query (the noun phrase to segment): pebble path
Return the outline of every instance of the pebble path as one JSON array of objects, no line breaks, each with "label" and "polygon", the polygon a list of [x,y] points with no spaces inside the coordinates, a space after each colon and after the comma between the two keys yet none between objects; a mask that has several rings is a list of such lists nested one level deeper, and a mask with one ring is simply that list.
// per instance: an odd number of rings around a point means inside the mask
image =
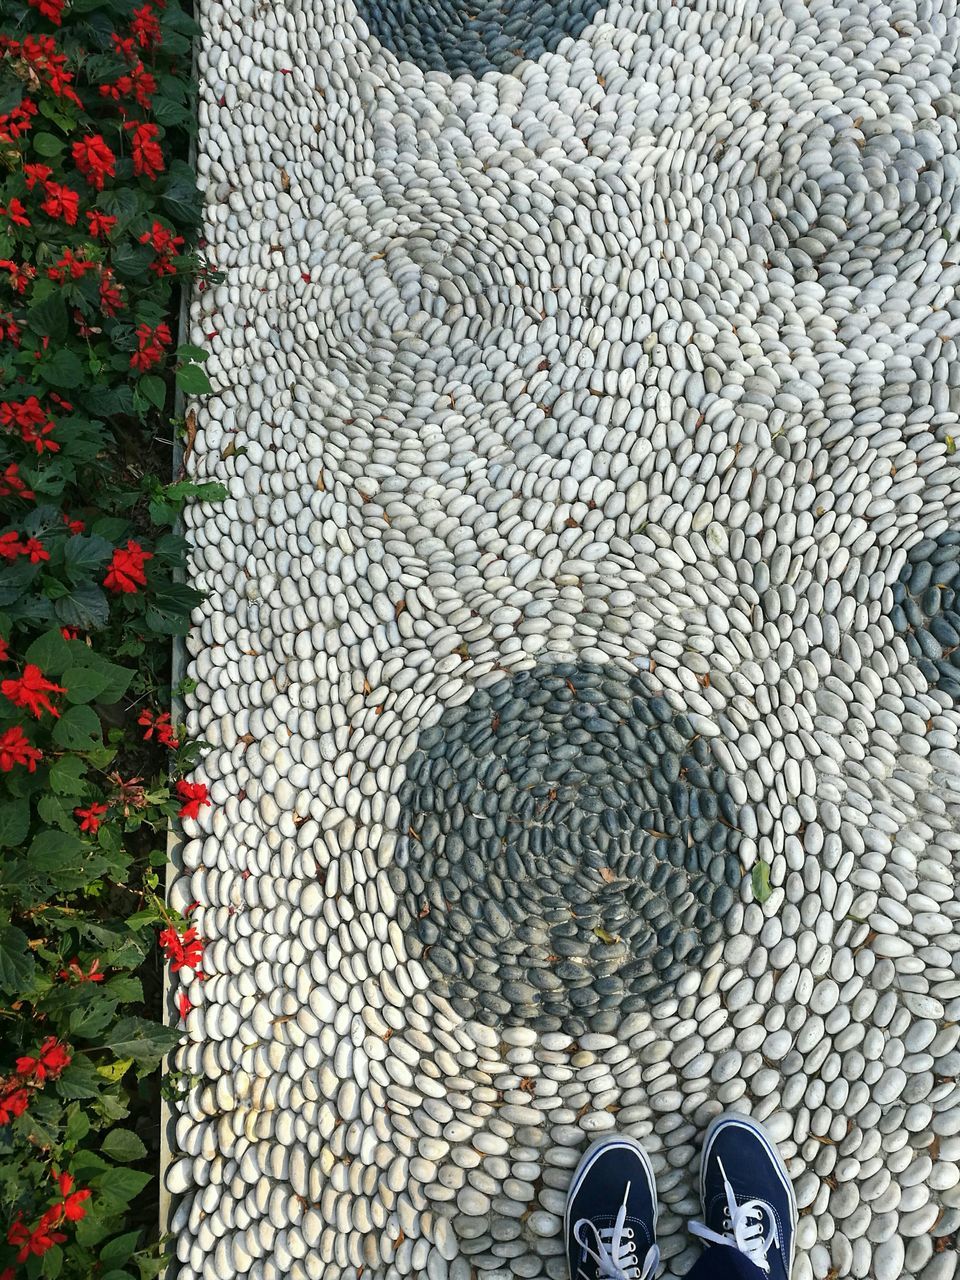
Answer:
[{"label": "pebble path", "polygon": [[174,905],[196,903],[208,977],[190,983],[169,1188],[179,1280],[564,1280],[561,1210],[572,1169],[592,1137],[621,1127],[646,1143],[659,1180],[665,1277],[682,1277],[696,1255],[683,1226],[697,1212],[696,1155],[705,1126],[722,1108],[744,1108],[767,1124],[787,1158],[801,1209],[795,1280],[957,1280],[960,1221],[960,587],[960,153],[960,18],[954,1],[570,0],[201,0],[199,176],[206,203],[206,254],[224,277],[194,299],[190,340],[208,345],[214,393],[199,406],[190,470],[227,486],[226,502],[187,510],[194,583],[207,593],[189,640],[190,730],[211,744],[198,771],[214,803],[188,830]]}]

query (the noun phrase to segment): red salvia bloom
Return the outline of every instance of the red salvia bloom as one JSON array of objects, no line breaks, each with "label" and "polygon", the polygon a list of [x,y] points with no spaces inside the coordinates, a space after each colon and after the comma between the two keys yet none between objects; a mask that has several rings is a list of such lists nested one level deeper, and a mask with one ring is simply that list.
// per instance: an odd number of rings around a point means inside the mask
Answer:
[{"label": "red salvia bloom", "polygon": [[91,1197],[91,1191],[87,1189],[79,1189],[66,1196],[63,1201],[62,1208],[63,1215],[66,1220],[74,1222],[81,1220],[86,1215],[87,1211],[83,1203]]},{"label": "red salvia bloom", "polygon": [[152,553],[144,551],[137,542],[129,540],[125,549],[116,548],[104,579],[104,587],[118,594],[132,594],[146,584],[144,565],[146,561],[153,558]]},{"label": "red salvia bloom", "polygon": [[185,967],[197,971],[202,963],[204,941],[199,937],[197,929],[191,925],[181,936],[175,928],[170,927],[160,932],[158,940],[166,958],[171,961],[171,970],[176,973]]},{"label": "red salvia bloom", "polygon": [[174,735],[174,730],[169,712],[156,713],[148,708],[143,710],[138,719],[138,724],[145,727],[144,740],[149,742],[156,733],[157,740],[164,746],[176,749],[179,745],[179,741]]},{"label": "red salvia bloom", "polygon": [[29,283],[37,275],[36,268],[29,264],[18,264],[10,260],[0,260],[0,269],[5,270],[9,273],[10,278],[8,284],[19,294],[24,294]]},{"label": "red salvia bloom", "polygon": [[111,34],[111,42],[113,46],[114,52],[132,62],[137,58],[136,47],[136,43],[134,37],[121,37],[115,32]]},{"label": "red salvia bloom", "polygon": [[48,182],[45,187],[46,198],[40,206],[42,211],[52,218],[62,218],[67,224],[72,226],[76,224],[79,212],[79,194],[75,191],[58,183]]},{"label": "red salvia bloom", "polygon": [[28,0],[28,4],[37,9],[42,16],[57,26],[61,25],[64,6],[64,0]]},{"label": "red salvia bloom", "polygon": [[24,668],[22,676],[15,679],[8,679],[0,683],[0,692],[12,702],[15,706],[25,708],[38,720],[46,710],[55,717],[59,717],[59,711],[49,700],[48,693],[65,693],[66,689],[46,680],[38,666],[28,663]]},{"label": "red salvia bloom", "polygon": [[138,123],[132,120],[123,127],[132,133],[131,142],[134,172],[138,175],[147,177],[151,181],[156,179],[164,170],[165,166],[162,150],[158,142],[159,128],[155,123]]},{"label": "red salvia bloom", "polygon": [[34,773],[38,762],[42,759],[42,752],[31,744],[19,726],[14,725],[7,728],[0,736],[0,772],[9,772],[18,765],[26,767],[28,773]]},{"label": "red salvia bloom", "polygon": [[208,796],[208,789],[206,783],[193,783],[181,779],[176,784],[176,790],[180,799],[185,802],[178,812],[178,816],[195,819],[199,818],[199,811],[202,806],[210,806],[211,802]]},{"label": "red salvia bloom", "polygon": [[19,1216],[8,1229],[7,1243],[18,1248],[17,1261],[23,1263],[31,1256],[42,1256],[57,1244],[64,1242],[67,1238],[65,1234],[53,1229],[61,1216],[58,1209],[53,1211],[49,1210],[43,1215],[35,1228],[29,1229]]},{"label": "red salvia bloom", "polygon": [[112,268],[104,267],[101,272],[99,288],[100,304],[102,312],[109,317],[115,316],[124,306],[123,292],[122,287],[113,280]]},{"label": "red salvia bloom", "polygon": [[19,347],[21,342],[21,331],[19,325],[14,319],[12,313],[6,312],[0,312],[0,340],[6,339],[10,341],[14,346]]},{"label": "red salvia bloom", "polygon": [[0,536],[0,558],[10,562],[15,561],[22,553],[22,548],[19,535],[16,531],[8,531]]},{"label": "red salvia bloom", "polygon": [[18,429],[24,443],[33,445],[38,454],[46,450],[53,452],[59,451],[59,443],[48,438],[55,425],[49,417],[36,396],[32,395],[23,401],[12,401],[0,402],[0,426],[13,430]]},{"label": "red salvia bloom", "polygon": [[7,640],[4,637],[0,636],[0,662],[4,662],[10,660],[10,653]]},{"label": "red salvia bloom", "polygon": [[72,149],[72,156],[79,171],[91,186],[98,190],[103,189],[106,178],[115,176],[115,157],[100,134],[94,134],[74,143]]},{"label": "red salvia bloom", "polygon": [[19,105],[7,113],[0,115],[0,142],[14,142],[29,131],[34,117],[37,113],[37,106],[30,98],[24,98]]},{"label": "red salvia bloom", "polygon": [[74,280],[79,279],[89,272],[98,270],[99,264],[81,257],[76,256],[72,248],[67,248],[53,268],[48,268],[47,274],[49,278],[57,282],[62,282],[66,279]]},{"label": "red salvia bloom", "polygon": [[161,35],[159,22],[151,4],[148,3],[134,11],[129,27],[141,49],[149,49],[160,44]]},{"label": "red salvia bloom", "polygon": [[66,55],[57,51],[55,38],[51,35],[27,35],[19,47],[19,52],[37,75],[56,96],[64,98],[81,107],[82,103],[72,86],[73,74],[66,69]]},{"label": "red salvia bloom", "polygon": [[50,554],[38,539],[34,537],[28,537],[25,542],[21,553],[29,559],[32,564],[49,561]]},{"label": "red salvia bloom", "polygon": [[180,992],[177,997],[176,1003],[180,1018],[185,1020],[193,1006],[189,998],[185,992]]},{"label": "red salvia bloom", "polygon": [[78,821],[80,831],[85,832],[96,833],[99,829],[103,815],[107,813],[108,805],[94,801],[85,809],[80,807],[75,808],[73,812]]},{"label": "red salvia bloom", "polygon": [[130,366],[142,374],[160,362],[165,357],[164,346],[169,346],[172,342],[172,335],[166,322],[162,322],[153,328],[143,322],[136,330],[138,349],[130,358]]},{"label": "red salvia bloom", "polygon": [[33,164],[24,164],[23,171],[28,191],[33,189],[38,184],[45,185],[48,179],[52,177],[53,171],[50,167],[39,163]]},{"label": "red salvia bloom", "polygon": [[18,463],[12,462],[0,474],[0,497],[18,496],[26,500],[35,498],[35,492],[29,489],[19,475]]},{"label": "red salvia bloom", "polygon": [[93,238],[106,240],[116,225],[117,220],[115,216],[105,214],[95,210],[91,210],[86,212],[90,233]]},{"label": "red salvia bloom", "polygon": [[8,1125],[16,1118],[25,1113],[28,1108],[30,1099],[30,1092],[18,1082],[12,1081],[0,1088],[0,1126]]},{"label": "red salvia bloom", "polygon": [[68,981],[72,980],[81,984],[86,982],[97,983],[104,981],[105,976],[100,970],[100,959],[95,957],[88,972],[84,972],[76,956],[64,966],[66,967],[58,971],[58,976],[61,980]]},{"label": "red salvia bloom", "polygon": [[55,1036],[46,1038],[35,1055],[19,1057],[16,1061],[16,1071],[21,1077],[25,1077],[38,1084],[42,1084],[49,1079],[57,1079],[73,1059],[67,1049]]},{"label": "red salvia bloom", "polygon": [[30,227],[31,223],[29,219],[26,215],[26,209],[22,201],[15,197],[10,199],[9,204],[5,206],[0,205],[0,215],[6,216],[13,224],[25,227]]}]

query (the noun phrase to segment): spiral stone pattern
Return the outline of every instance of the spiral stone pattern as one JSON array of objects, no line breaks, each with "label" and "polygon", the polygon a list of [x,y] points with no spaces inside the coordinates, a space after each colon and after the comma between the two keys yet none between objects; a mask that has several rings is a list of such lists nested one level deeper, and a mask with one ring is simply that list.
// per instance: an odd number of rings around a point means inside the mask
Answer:
[{"label": "spiral stone pattern", "polygon": [[954,0],[611,0],[611,4],[368,0],[200,0],[198,176],[205,203],[204,254],[220,274],[192,300],[189,341],[208,346],[213,393],[196,403],[190,477],[223,483],[227,499],[186,509],[193,582],[204,594],[187,641],[188,731],[208,744],[197,772],[214,804],[185,826],[170,902],[196,908],[206,979],[190,980],[166,1175],[177,1280],[565,1280],[561,1213],[572,1171],[590,1139],[618,1128],[645,1143],[657,1174],[665,1277],[683,1277],[696,1256],[685,1222],[698,1214],[697,1150],[711,1118],[732,1107],[763,1120],[782,1149],[801,1207],[794,1280],[957,1280],[960,1212],[960,704],[957,694],[960,388],[960,17]]},{"label": "spiral stone pattern", "polygon": [[463,1017],[529,1026],[538,1031],[612,1032],[626,1015],[666,999],[683,973],[701,963],[706,946],[719,940],[740,883],[738,812],[707,743],[662,697],[652,696],[640,674],[622,674],[614,665],[556,663],[479,690],[423,734],[400,791],[402,836],[389,877],[403,904],[396,918],[427,972]]}]

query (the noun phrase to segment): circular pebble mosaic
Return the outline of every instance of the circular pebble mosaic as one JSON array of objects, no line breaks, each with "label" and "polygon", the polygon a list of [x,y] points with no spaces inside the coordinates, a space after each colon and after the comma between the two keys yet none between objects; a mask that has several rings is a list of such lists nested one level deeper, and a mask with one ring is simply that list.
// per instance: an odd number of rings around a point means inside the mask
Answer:
[{"label": "circular pebble mosaic", "polygon": [[705,945],[718,941],[742,878],[737,810],[705,739],[639,676],[612,665],[555,663],[479,690],[423,733],[400,790],[402,835],[389,876],[405,907],[396,920],[432,980],[464,1017],[529,1026],[538,1031],[613,1032],[625,1014],[645,1009],[669,996],[681,976],[703,960]]},{"label": "circular pebble mosaic", "polygon": [[207,977],[190,979],[166,1181],[179,1280],[564,1280],[562,1211],[572,1170],[592,1137],[621,1128],[646,1144],[658,1178],[664,1274],[677,1280],[697,1256],[684,1225],[697,1212],[696,1152],[712,1116],[735,1107],[762,1119],[781,1146],[801,1204],[795,1279],[956,1280],[960,1223],[960,667],[956,667],[960,546],[960,181],[957,5],[953,2],[614,0],[604,7],[516,4],[505,10],[348,0],[201,0],[199,169],[207,256],[222,275],[193,300],[190,341],[207,345],[214,393],[198,404],[190,474],[226,485],[226,501],[187,509],[194,583],[206,593],[189,640],[189,730],[209,744],[198,769],[214,804],[187,827],[172,904],[196,903]]},{"label": "circular pebble mosaic", "polygon": [[376,41],[402,61],[410,61],[424,71],[439,70],[454,76],[467,73],[478,77],[489,71],[510,72],[524,59],[535,59],[556,48],[565,37],[578,37],[601,7],[600,0],[439,0],[434,4],[424,4],[414,0],[366,0],[357,7]]}]

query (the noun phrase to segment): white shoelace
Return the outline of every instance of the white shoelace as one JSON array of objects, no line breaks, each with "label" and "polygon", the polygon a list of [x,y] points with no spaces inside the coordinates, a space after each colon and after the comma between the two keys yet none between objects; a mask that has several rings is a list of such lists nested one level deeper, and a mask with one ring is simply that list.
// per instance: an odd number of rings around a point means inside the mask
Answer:
[{"label": "white shoelace", "polygon": [[[692,1234],[708,1242],[735,1247],[764,1272],[769,1274],[770,1266],[766,1256],[772,1245],[780,1246],[774,1211],[769,1202],[754,1199],[739,1205],[722,1164],[718,1160],[727,1200],[727,1207],[724,1217],[725,1233],[721,1234],[696,1221],[689,1221],[688,1226]],[[769,1231],[765,1232],[764,1225],[765,1216],[770,1225]]]},{"label": "white shoelace", "polygon": [[[660,1250],[654,1243],[648,1251],[641,1265],[638,1259],[636,1239],[632,1228],[626,1226],[627,1200],[631,1186],[628,1182],[623,1201],[613,1227],[599,1228],[589,1219],[578,1219],[574,1226],[574,1236],[576,1240],[597,1265],[599,1280],[651,1280],[659,1262]],[[582,1238],[581,1230],[589,1227],[593,1234],[594,1249]],[[587,1280],[587,1274],[582,1267],[577,1271],[581,1280]]]}]

